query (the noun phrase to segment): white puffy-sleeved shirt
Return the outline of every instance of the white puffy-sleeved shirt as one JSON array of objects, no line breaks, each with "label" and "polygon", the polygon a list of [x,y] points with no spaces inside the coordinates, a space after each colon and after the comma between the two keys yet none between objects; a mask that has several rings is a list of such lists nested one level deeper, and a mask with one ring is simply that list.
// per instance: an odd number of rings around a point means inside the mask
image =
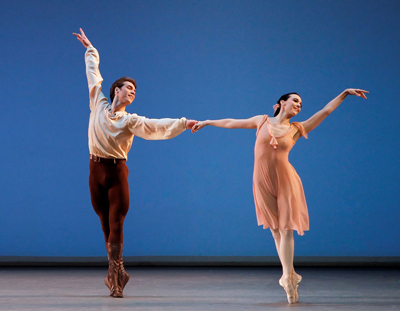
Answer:
[{"label": "white puffy-sleeved shirt", "polygon": [[135,135],[148,140],[160,140],[172,138],[182,133],[186,128],[186,118],[172,119],[167,118],[159,119],[151,119],[124,111],[119,111],[112,113],[111,106],[107,99],[101,91],[101,84],[103,80],[99,70],[99,56],[98,52],[93,46],[89,46],[85,54],[86,71],[88,82],[90,102],[90,115],[88,132],[90,153],[99,157],[107,158],[126,159]]}]

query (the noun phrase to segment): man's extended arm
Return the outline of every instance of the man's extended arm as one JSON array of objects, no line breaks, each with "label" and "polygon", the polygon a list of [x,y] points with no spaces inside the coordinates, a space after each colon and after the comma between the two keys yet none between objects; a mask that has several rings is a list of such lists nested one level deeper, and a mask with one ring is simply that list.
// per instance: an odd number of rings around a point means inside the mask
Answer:
[{"label": "man's extended arm", "polygon": [[101,84],[103,80],[99,70],[99,55],[98,51],[94,48],[89,40],[86,36],[82,29],[80,27],[80,34],[73,33],[77,38],[83,45],[87,50],[85,54],[86,72],[88,83],[90,102],[90,108],[93,109],[94,107],[102,98],[98,97],[105,97],[101,93]]},{"label": "man's extended arm", "polygon": [[128,126],[133,134],[147,140],[162,140],[174,138],[183,132],[187,129],[191,129],[197,121],[193,120],[187,120],[186,118],[176,119],[165,118],[159,119],[151,119],[133,114],[130,118]]}]

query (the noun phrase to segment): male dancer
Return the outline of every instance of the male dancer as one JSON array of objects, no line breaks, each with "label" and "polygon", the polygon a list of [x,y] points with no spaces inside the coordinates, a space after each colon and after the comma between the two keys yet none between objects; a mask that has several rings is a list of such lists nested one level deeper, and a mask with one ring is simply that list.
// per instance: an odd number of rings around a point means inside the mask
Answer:
[{"label": "male dancer", "polygon": [[123,289],[129,280],[129,276],[124,268],[122,259],[123,239],[123,228],[124,220],[129,208],[128,169],[125,162],[135,135],[145,139],[153,140],[170,139],[193,127],[198,122],[193,120],[179,119],[150,119],[126,112],[125,108],[133,102],[136,92],[136,83],[134,79],[127,77],[123,77],[115,81],[111,87],[110,94],[111,105],[101,91],[103,79],[99,71],[99,55],[97,51],[91,44],[81,28],[79,34],[73,33],[86,49],[85,59],[90,101],[90,114],[88,134],[89,138],[90,164],[89,186],[91,195],[91,201],[94,209],[100,220],[104,234],[109,264],[108,274],[105,280],[105,284],[110,290],[110,297],[123,297]]}]

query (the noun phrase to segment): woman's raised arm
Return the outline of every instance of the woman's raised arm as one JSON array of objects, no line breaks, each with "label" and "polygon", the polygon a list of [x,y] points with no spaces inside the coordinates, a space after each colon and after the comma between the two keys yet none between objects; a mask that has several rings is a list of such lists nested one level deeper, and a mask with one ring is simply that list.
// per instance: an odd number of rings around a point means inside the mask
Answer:
[{"label": "woman's raised arm", "polygon": [[334,110],[339,106],[348,95],[355,95],[367,99],[365,93],[370,93],[364,90],[358,89],[347,89],[344,91],[335,98],[328,103],[325,107],[316,113],[306,121],[301,122],[307,133],[311,132],[314,129]]},{"label": "woman's raised arm", "polygon": [[263,115],[259,115],[248,119],[230,119],[210,120],[200,121],[192,127],[192,132],[195,132],[203,128],[204,126],[209,125],[217,127],[227,128],[231,129],[238,128],[249,129],[253,129],[257,128],[258,123],[262,121]]}]

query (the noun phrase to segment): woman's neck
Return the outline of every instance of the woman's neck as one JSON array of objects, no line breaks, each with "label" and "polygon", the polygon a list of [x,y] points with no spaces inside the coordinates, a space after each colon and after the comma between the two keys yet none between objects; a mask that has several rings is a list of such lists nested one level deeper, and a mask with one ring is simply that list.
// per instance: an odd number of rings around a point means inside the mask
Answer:
[{"label": "woman's neck", "polygon": [[290,117],[288,116],[283,112],[281,113],[279,113],[275,118],[274,116],[275,123],[279,125],[283,125],[290,126]]}]

